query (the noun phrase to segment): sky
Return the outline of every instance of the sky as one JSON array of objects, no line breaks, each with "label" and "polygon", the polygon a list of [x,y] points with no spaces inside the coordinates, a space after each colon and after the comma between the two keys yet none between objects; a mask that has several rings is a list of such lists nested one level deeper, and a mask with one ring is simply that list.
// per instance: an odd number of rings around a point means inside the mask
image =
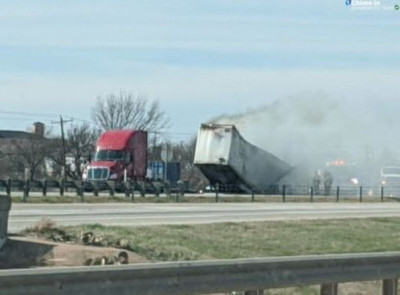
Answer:
[{"label": "sky", "polygon": [[76,123],[91,121],[91,110],[97,97],[122,91],[158,100],[171,120],[167,135],[174,140],[186,140],[196,133],[199,125],[223,114],[230,115],[255,110],[278,100],[307,93],[322,93],[343,102],[353,101],[352,108],[368,100],[381,101],[399,109],[400,47],[400,10],[395,10],[393,5],[400,4],[400,0],[382,0],[373,7],[355,1],[349,6],[342,0],[321,1],[209,0],[130,1],[112,0],[61,1],[57,0],[17,1],[0,1],[0,129],[25,130],[33,121],[42,121],[47,124],[57,119],[60,114],[65,118],[73,117]]}]

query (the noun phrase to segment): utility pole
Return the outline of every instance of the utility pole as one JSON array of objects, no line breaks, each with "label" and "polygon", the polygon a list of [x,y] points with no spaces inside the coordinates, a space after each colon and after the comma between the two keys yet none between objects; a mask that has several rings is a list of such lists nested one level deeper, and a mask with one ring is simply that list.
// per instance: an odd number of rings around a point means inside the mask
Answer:
[{"label": "utility pole", "polygon": [[154,131],[149,131],[148,133],[153,135],[152,139],[150,136],[149,144],[149,148],[151,145],[151,156],[149,160],[154,161],[159,161],[160,159],[160,152],[157,147],[157,137],[159,133],[160,132]]},{"label": "utility pole", "polygon": [[53,121],[50,123],[55,124],[60,124],[61,129],[62,147],[62,159],[63,175],[63,179],[65,182],[66,178],[66,151],[65,138],[64,127],[64,123],[70,122],[74,121],[72,119],[68,120],[63,120],[62,116],[60,114],[60,121]]},{"label": "utility pole", "polygon": [[153,150],[152,157],[153,159],[151,160],[155,161],[156,159],[155,154],[156,144],[156,140],[157,134],[158,133],[154,132],[153,143]]}]

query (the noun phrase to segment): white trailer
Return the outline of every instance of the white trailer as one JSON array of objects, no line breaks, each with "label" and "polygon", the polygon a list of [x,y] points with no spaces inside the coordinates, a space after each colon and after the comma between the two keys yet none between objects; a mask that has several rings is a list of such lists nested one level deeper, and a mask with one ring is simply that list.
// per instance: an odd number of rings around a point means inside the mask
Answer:
[{"label": "white trailer", "polygon": [[273,187],[277,185],[279,180],[291,171],[292,167],[288,164],[275,156],[255,146],[244,140],[234,125],[208,124],[202,124],[199,130],[197,140],[194,163],[208,179],[212,185],[219,184],[220,188],[231,191],[263,193],[270,192]]}]

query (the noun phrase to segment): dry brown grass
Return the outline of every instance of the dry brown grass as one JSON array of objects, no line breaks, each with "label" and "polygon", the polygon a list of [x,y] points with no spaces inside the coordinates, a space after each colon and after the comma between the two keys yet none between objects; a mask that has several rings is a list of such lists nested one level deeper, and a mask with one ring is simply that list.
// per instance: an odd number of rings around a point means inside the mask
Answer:
[{"label": "dry brown grass", "polygon": [[35,224],[34,225],[31,230],[33,232],[39,233],[43,233],[54,230],[56,227],[56,223],[52,220],[49,218],[43,218]]}]

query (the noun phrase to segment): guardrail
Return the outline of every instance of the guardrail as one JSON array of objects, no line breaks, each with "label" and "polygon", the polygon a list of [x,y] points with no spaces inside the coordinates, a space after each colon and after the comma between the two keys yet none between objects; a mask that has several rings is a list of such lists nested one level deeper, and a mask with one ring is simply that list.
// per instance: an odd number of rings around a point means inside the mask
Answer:
[{"label": "guardrail", "polygon": [[83,202],[85,193],[86,192],[91,191],[94,196],[98,196],[100,191],[108,191],[111,198],[117,192],[123,193],[127,197],[129,197],[133,200],[135,196],[135,191],[139,193],[143,198],[149,191],[158,197],[163,190],[168,196],[173,192],[182,196],[184,195],[185,188],[183,183],[179,183],[174,186],[169,183],[154,182],[132,181],[123,182],[119,181],[94,181],[86,182],[75,180],[61,180],[47,179],[42,181],[34,180],[26,180],[28,181],[10,179],[6,180],[0,180],[0,189],[3,189],[8,196],[11,196],[12,192],[15,191],[23,192],[24,200],[29,197],[30,192],[35,191],[41,192],[43,196],[47,195],[49,189],[57,190],[62,197],[67,189],[71,189],[76,192],[76,195],[80,197]]},{"label": "guardrail", "polygon": [[[33,191],[41,193],[45,197],[50,190],[58,192],[60,196],[63,196],[67,190],[76,192],[76,196],[80,197],[83,203],[84,197],[89,191],[94,196],[99,196],[99,191],[108,191],[110,197],[114,197],[117,193],[124,195],[134,201],[135,197],[135,192],[144,197],[148,194],[153,194],[158,197],[162,192],[169,196],[173,193],[176,193],[176,202],[180,202],[185,194],[185,185],[177,182],[174,186],[168,183],[158,182],[129,181],[125,182],[117,181],[97,181],[85,182],[77,180],[57,180],[49,179],[41,181],[33,180],[26,181],[9,179],[10,180],[0,180],[0,190],[4,190],[9,197],[14,191],[22,192],[25,201]],[[313,186],[299,185],[279,185],[271,186],[271,190],[258,194],[253,192],[246,195],[251,202],[256,201],[256,197],[263,196],[267,196],[283,202],[298,201],[312,202],[323,201],[339,202],[343,200],[350,200],[360,202],[368,201],[383,202],[387,200],[400,200],[400,186],[356,186],[352,185],[331,187],[329,190],[317,189]],[[215,202],[223,201],[224,193],[229,193],[229,186],[221,186],[217,184],[215,188],[213,186],[209,192],[215,193]]]},{"label": "guardrail", "polygon": [[4,196],[0,195],[0,251],[7,239],[8,218],[9,212],[11,208],[11,198],[8,196]]},{"label": "guardrail", "polygon": [[387,252],[389,253],[351,254],[264,258],[206,261],[144,264],[117,266],[102,266],[63,268],[28,269],[20,270],[6,270],[0,271],[0,295],[26,294],[41,294],[106,295],[110,294],[127,295],[137,294],[146,295],[175,295],[204,294],[245,290],[245,294],[263,294],[263,290],[293,286],[316,285],[321,285],[321,295],[336,295],[338,283],[358,281],[377,280],[383,279],[382,295],[397,295],[397,279],[400,275],[400,252]]}]

